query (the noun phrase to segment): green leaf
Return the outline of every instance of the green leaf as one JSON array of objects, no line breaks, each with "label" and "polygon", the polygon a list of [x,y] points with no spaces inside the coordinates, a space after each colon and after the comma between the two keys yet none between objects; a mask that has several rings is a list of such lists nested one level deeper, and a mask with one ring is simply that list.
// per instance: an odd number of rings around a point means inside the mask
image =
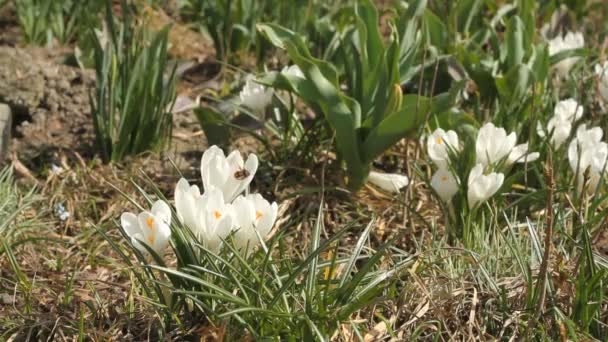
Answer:
[{"label": "green leaf", "polygon": [[377,126],[372,129],[364,141],[362,149],[363,157],[364,161],[372,161],[380,154],[420,126],[425,120],[426,116],[430,109],[430,101],[425,97],[414,95],[408,95],[403,97],[402,106],[399,111],[390,114]]},{"label": "green leaf", "polygon": [[428,42],[442,51],[447,47],[447,29],[445,25],[440,18],[436,16],[433,12],[427,9],[424,14],[423,19],[423,31],[425,35]]},{"label": "green leaf", "polygon": [[372,66],[379,64],[384,50],[384,45],[382,41],[382,36],[379,30],[379,24],[378,13],[373,3],[369,0],[362,0],[356,7],[356,14],[364,24],[365,32],[365,37],[360,34],[362,46],[365,45],[366,56],[363,57],[367,65]]},{"label": "green leaf", "polygon": [[514,16],[508,21],[505,42],[501,50],[501,54],[505,54],[501,58],[506,69],[509,70],[522,62],[525,54],[524,41],[524,24],[518,16]]},{"label": "green leaf", "polygon": [[526,93],[533,80],[533,73],[527,65],[519,64],[512,69],[503,77],[497,77],[495,80],[498,91],[501,98],[505,103],[510,104],[508,103],[516,104]]},{"label": "green leaf", "polygon": [[474,19],[476,19],[483,3],[483,0],[463,0],[457,2],[456,7],[457,28],[458,32],[463,33],[465,37],[468,37],[470,29]]},{"label": "green leaf", "polygon": [[195,108],[194,112],[206,136],[209,145],[228,146],[230,141],[231,133],[229,128],[226,124],[226,118],[222,113],[218,112],[211,108],[207,107]]},{"label": "green leaf", "polygon": [[543,44],[544,45],[539,45],[533,48],[533,52],[528,64],[532,71],[534,75],[536,82],[544,82],[547,78],[549,73],[550,63],[550,58],[547,46]]}]

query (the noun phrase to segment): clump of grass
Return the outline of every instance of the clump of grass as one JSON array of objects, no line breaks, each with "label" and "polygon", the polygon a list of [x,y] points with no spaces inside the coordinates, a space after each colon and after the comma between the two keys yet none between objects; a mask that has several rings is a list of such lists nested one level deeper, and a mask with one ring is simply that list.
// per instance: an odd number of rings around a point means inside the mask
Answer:
[{"label": "clump of grass", "polygon": [[[19,22],[23,30],[25,39],[27,43],[43,45],[48,45],[52,44],[54,39],[63,44],[69,43],[75,39],[81,34],[88,31],[89,28],[96,26],[99,22],[97,14],[103,5],[103,1],[97,0],[84,1],[74,0],[16,0],[15,3]],[[0,2],[0,7],[4,6],[1,0]]]},{"label": "clump of grass", "polygon": [[126,1],[122,1],[122,20],[118,23],[112,12],[111,2],[107,2],[106,13],[107,37],[91,36],[95,42],[94,53],[94,61],[97,80],[95,92],[91,96],[91,104],[97,143],[103,158],[107,161],[120,161],[126,156],[161,148],[166,145],[170,138],[172,126],[171,108],[175,99],[175,69],[168,66],[167,46],[169,26],[157,33],[152,35],[133,21],[130,14],[131,8],[127,6]]},{"label": "clump of grass", "polygon": [[26,213],[38,199],[34,189],[24,193],[22,193],[14,183],[12,168],[4,168],[0,173],[0,264],[4,264],[10,270],[8,279],[0,276],[0,294],[14,293],[18,293],[22,296],[21,308],[24,314],[30,314],[32,311],[32,282],[22,271],[20,266],[13,252],[14,249],[30,240],[28,233],[35,228],[39,227],[37,224],[38,217],[27,217]]}]

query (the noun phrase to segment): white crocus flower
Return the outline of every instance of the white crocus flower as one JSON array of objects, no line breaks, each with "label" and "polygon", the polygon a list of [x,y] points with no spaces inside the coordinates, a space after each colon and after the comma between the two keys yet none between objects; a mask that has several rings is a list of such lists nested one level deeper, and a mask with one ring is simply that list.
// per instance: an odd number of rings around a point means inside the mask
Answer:
[{"label": "white crocus flower", "polygon": [[594,193],[601,179],[606,173],[606,164],[608,156],[608,145],[604,142],[600,142],[593,146],[588,146],[583,150],[575,149],[575,158],[581,158],[576,160],[570,160],[571,165],[574,163],[578,164],[578,173],[577,170],[577,166],[572,167],[573,172],[577,173],[577,187],[579,192],[581,192],[585,179],[585,175],[588,177],[586,186],[587,191]]},{"label": "white crocus flower", "polygon": [[214,145],[205,151],[201,160],[201,173],[203,184],[205,191],[211,188],[216,188],[222,191],[225,202],[230,202],[245,190],[252,180],[258,167],[258,157],[254,154],[250,154],[245,162],[239,151],[235,150],[226,157],[223,151],[218,147]]},{"label": "white crocus flower", "polygon": [[254,81],[253,77],[249,76],[246,80],[245,84],[239,95],[240,100],[242,105],[248,108],[253,111],[255,115],[261,116],[264,112],[265,108],[269,105],[272,99],[273,93],[272,88],[268,88]]},{"label": "white crocus flower", "polygon": [[504,175],[501,173],[497,173],[493,172],[487,175],[484,175],[483,170],[484,168],[482,164],[477,164],[470,172],[468,179],[468,190],[467,195],[469,208],[474,208],[491,198],[500,188],[504,181]]},{"label": "white crocus flower", "polygon": [[[547,124],[547,131],[552,132],[551,139],[551,143],[556,148],[560,147],[567,139],[570,135],[573,123],[580,119],[583,115],[584,111],[583,107],[575,100],[571,98],[557,102],[554,110],[554,114]],[[538,131],[541,137],[545,137],[545,133],[542,129]]]},{"label": "white crocus flower", "polygon": [[[548,42],[549,44],[549,54],[552,56],[567,50],[576,49],[584,47],[584,38],[582,33],[578,32],[569,32],[564,36],[558,36]],[[579,60],[579,57],[569,57],[558,62],[554,67],[557,73],[561,78],[565,78],[574,64]]]},{"label": "white crocus flower", "polygon": [[394,193],[398,193],[401,189],[409,184],[409,180],[407,176],[395,173],[383,173],[371,171],[368,177],[368,181],[378,187],[385,191]]},{"label": "white crocus flower", "polygon": [[579,193],[582,189],[585,173],[588,177],[588,183],[587,190],[593,192],[599,184],[601,178],[605,173],[606,163],[608,156],[608,144],[601,141],[603,134],[602,128],[596,127],[587,129],[586,125],[582,124],[577,130],[576,136],[570,144],[568,150],[568,158],[572,171],[577,175],[577,182]]},{"label": "white crocus flower", "polygon": [[141,243],[147,244],[154,251],[161,256],[169,241],[171,233],[170,227],[171,221],[171,211],[168,205],[163,201],[159,200],[153,204],[150,212],[145,211],[137,215],[130,212],[126,212],[121,215],[121,225],[125,232],[131,239],[132,245],[143,253],[147,253],[147,249]]},{"label": "white crocus flower", "polygon": [[459,190],[459,183],[457,179],[450,170],[439,168],[433,176],[431,180],[431,186],[439,196],[444,202],[448,203]]},{"label": "white crocus flower", "polygon": [[296,65],[292,65],[290,66],[285,66],[281,71],[281,73],[287,76],[299,77],[300,78],[305,78],[305,76],[301,69]]},{"label": "white crocus flower", "polygon": [[195,185],[191,186],[183,177],[178,183],[175,192],[175,205],[178,218],[182,224],[189,228],[198,240],[210,250],[213,252],[218,252],[224,239],[229,235],[233,226],[233,213],[231,204],[225,203],[222,191],[214,187],[206,188],[205,193],[201,195],[199,189]]},{"label": "white crocus flower", "polygon": [[560,121],[569,121],[571,122],[579,120],[583,115],[584,111],[583,107],[573,98],[567,98],[569,99],[562,100],[557,103],[554,109],[554,115],[553,117]]},{"label": "white crocus flower", "polygon": [[276,202],[270,203],[263,198],[260,194],[249,194],[251,195],[237,197],[233,203],[233,211],[235,226],[235,232],[234,236],[235,246],[241,250],[246,249],[250,252],[253,247],[257,246],[259,242],[258,234],[263,239],[269,234],[276,220],[278,208]]},{"label": "white crocus flower", "polygon": [[604,102],[608,102],[608,61],[606,61],[602,64],[596,64],[594,68],[597,79],[597,89],[600,95]]},{"label": "white crocus flower", "polygon": [[476,159],[478,163],[485,167],[501,160],[509,155],[515,146],[517,137],[513,131],[509,136],[503,128],[498,128],[491,123],[487,123],[479,129],[476,144]]},{"label": "white crocus flower", "polygon": [[583,124],[578,127],[575,137],[569,146],[568,153],[568,158],[572,169],[574,172],[578,168],[580,172],[584,172],[586,168],[594,164],[597,165],[600,163],[594,163],[594,160],[602,157],[605,153],[606,143],[602,142],[603,132],[600,127],[587,128],[587,124]]},{"label": "white crocus flower", "polygon": [[478,163],[485,167],[496,163],[506,158],[507,166],[517,162],[528,162],[533,161],[539,158],[539,153],[528,153],[528,143],[516,145],[517,136],[514,131],[508,136],[504,128],[495,127],[491,122],[485,124],[479,131],[476,143],[476,159]]},{"label": "white crocus flower", "polygon": [[451,130],[447,132],[440,128],[438,128],[427,138],[427,151],[429,156],[439,168],[447,168],[449,160],[449,152],[451,150],[459,151],[459,141],[458,136],[455,132]]}]

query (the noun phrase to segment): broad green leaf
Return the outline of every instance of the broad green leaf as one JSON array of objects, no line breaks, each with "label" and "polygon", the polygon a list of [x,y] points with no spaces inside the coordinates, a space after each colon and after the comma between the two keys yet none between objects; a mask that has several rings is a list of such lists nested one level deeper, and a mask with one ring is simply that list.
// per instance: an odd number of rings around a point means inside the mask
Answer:
[{"label": "broad green leaf", "polygon": [[436,16],[433,12],[427,9],[424,14],[423,19],[423,31],[425,35],[428,42],[432,45],[436,47],[441,51],[445,50],[447,46],[447,29],[445,25],[440,18]]},{"label": "broad green leaf", "polygon": [[518,16],[514,16],[509,20],[505,37],[505,41],[502,47],[501,54],[501,58],[506,69],[509,70],[522,62],[525,54],[524,41],[524,28],[523,23]]},{"label": "broad green leaf", "polygon": [[320,69],[322,73],[335,87],[339,87],[338,75],[334,67],[330,63],[317,59],[313,58],[304,42],[302,41],[301,37],[294,32],[274,24],[258,24],[257,29],[276,47],[281,49],[288,50],[286,43],[290,42],[295,54],[312,62]]},{"label": "broad green leaf", "polygon": [[384,46],[379,28],[379,24],[378,13],[371,0],[362,0],[356,7],[356,14],[364,24],[366,36],[365,37],[361,36],[362,42],[365,47],[366,55],[364,56],[366,64],[373,66],[377,65],[380,61],[384,50]]},{"label": "broad green leaf", "polygon": [[364,141],[362,149],[363,156],[363,160],[371,162],[380,154],[413,131],[423,123],[430,109],[430,102],[427,98],[415,95],[408,95],[403,97],[403,103],[400,110],[390,114],[377,126],[372,129]]},{"label": "broad green leaf", "polygon": [[196,116],[206,136],[209,145],[228,146],[231,136],[229,127],[226,124],[226,119],[224,115],[208,107],[201,107],[194,110]]}]

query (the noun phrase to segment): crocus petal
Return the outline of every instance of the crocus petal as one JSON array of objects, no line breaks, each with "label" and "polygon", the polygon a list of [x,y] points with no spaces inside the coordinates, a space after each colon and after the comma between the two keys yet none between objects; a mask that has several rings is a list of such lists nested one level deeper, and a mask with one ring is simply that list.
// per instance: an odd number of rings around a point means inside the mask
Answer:
[{"label": "crocus petal", "polygon": [[398,174],[392,173],[394,174],[383,173],[371,171],[368,178],[369,182],[377,186],[383,190],[388,192],[399,193],[400,189],[408,185],[409,179],[404,175]]},{"label": "crocus petal", "polygon": [[130,212],[126,212],[121,215],[121,225],[127,235],[130,237],[134,236],[136,234],[140,233],[140,229],[137,217],[136,215]]},{"label": "crocus petal", "polygon": [[259,244],[260,238],[264,239],[269,233],[276,220],[277,216],[278,207],[276,203],[271,204],[258,194],[249,194],[251,195],[237,197],[233,203],[235,216],[235,231],[234,238],[236,247],[240,249],[250,251]]},{"label": "crocus petal", "polygon": [[155,216],[160,219],[167,224],[171,224],[171,210],[169,206],[164,201],[160,200],[157,200],[153,205],[151,209],[151,213]]},{"label": "crocus petal", "polygon": [[198,222],[196,202],[199,197],[200,199],[200,193],[197,194],[198,188],[190,186],[186,179],[181,178],[177,184],[174,196],[175,200],[176,213],[179,221],[190,229],[194,233],[196,234],[198,230]]},{"label": "crocus petal", "polygon": [[521,144],[514,147],[509,155],[507,163],[509,164],[518,163],[531,162],[537,160],[540,156],[540,154],[536,152],[532,153],[528,153],[528,143],[524,143],[526,144]]},{"label": "crocus petal", "polygon": [[305,78],[305,76],[299,66],[295,65],[292,65],[288,67],[286,65],[281,71],[281,73],[287,76],[291,76],[301,78]]}]

